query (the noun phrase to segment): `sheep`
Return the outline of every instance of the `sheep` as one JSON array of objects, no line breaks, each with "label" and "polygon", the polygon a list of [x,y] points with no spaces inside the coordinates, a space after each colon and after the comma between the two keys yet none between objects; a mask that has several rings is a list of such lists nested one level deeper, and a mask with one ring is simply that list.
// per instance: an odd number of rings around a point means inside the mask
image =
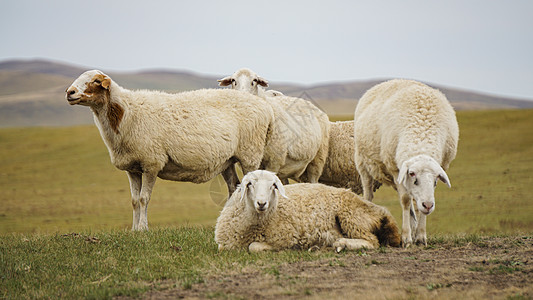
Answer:
[{"label": "sheep", "polygon": [[[402,233],[402,247],[409,247],[413,242],[427,246],[426,218],[435,208],[434,190],[439,179],[452,188],[446,171],[457,152],[459,130],[454,110],[444,95],[439,91],[421,83],[411,80],[395,79],[377,85],[368,90],[361,98],[355,110],[354,119],[354,141],[355,149],[354,160],[362,181],[365,200],[372,201],[373,195],[371,188],[372,182],[376,180],[394,187],[398,192],[403,212]],[[418,221],[414,212],[413,201],[417,202],[416,207],[419,212]]]},{"label": "sheep", "polygon": [[269,250],[296,249],[311,249],[319,247],[334,247],[337,252],[362,248],[373,249],[380,246],[390,245],[396,247],[400,246],[400,233],[394,219],[387,209],[362,199],[349,190],[332,187],[317,183],[300,183],[284,186],[273,172],[258,170],[245,175],[236,191],[226,203],[217,220],[215,228],[215,240],[219,250],[244,249],[254,252]]},{"label": "sheep", "polygon": [[247,68],[241,68],[235,72],[231,75],[218,80],[220,86],[231,86],[231,88],[248,92],[252,94],[257,95],[263,97],[268,97],[283,96],[283,93],[275,90],[269,90],[265,91],[263,88],[268,86],[268,81],[258,75],[253,71]]},{"label": "sheep", "polygon": [[[349,188],[354,192],[361,195],[363,191],[360,179],[353,160],[354,155],[353,134],[353,121],[348,121],[344,122],[330,122],[328,154],[320,177],[318,182],[337,187]],[[264,91],[261,87],[268,87],[268,81],[251,70],[246,68],[241,68],[233,74],[222,79],[218,80],[220,86],[226,86],[231,85],[232,89],[236,89],[249,92],[249,93],[267,98],[267,100],[274,101],[282,99],[282,98],[271,99],[272,96],[283,96],[280,92],[270,90]],[[382,184],[376,181],[373,186],[374,192]],[[305,177],[301,179],[298,181],[307,181]]]},{"label": "sheep", "polygon": [[148,230],[147,209],[153,187],[157,177],[168,180],[200,183],[208,181],[220,173],[225,177],[231,195],[237,185],[234,163],[239,162],[245,172],[258,169],[262,159],[267,137],[273,118],[271,106],[263,99],[240,91],[209,89],[174,94],[144,90],[134,91],[123,88],[113,81],[109,76],[98,70],[91,70],[80,75],[65,92],[69,105],[78,105],[89,106],[94,115],[94,121],[109,152],[112,164],[118,169],[126,171],[129,179],[133,206],[133,221],[132,230]]},{"label": "sheep", "polygon": [[[330,122],[329,141],[329,149],[328,154],[319,182],[328,185],[343,188],[349,188],[355,193],[361,195],[363,191],[359,174],[355,166],[354,157],[354,123],[352,119],[351,121]],[[382,184],[376,180],[373,184],[373,191],[376,191]]]},{"label": "sheep", "polygon": [[248,69],[239,70],[232,75],[219,80],[221,86],[231,85],[232,89],[241,90],[256,95],[263,95],[272,106],[275,118],[272,136],[265,150],[265,156],[261,168],[274,172],[288,184],[288,178],[300,181],[316,183],[321,175],[327,156],[329,137],[329,119],[327,115],[308,101],[298,98],[285,96],[281,94],[274,97],[266,97],[260,86],[268,86],[267,81]]}]

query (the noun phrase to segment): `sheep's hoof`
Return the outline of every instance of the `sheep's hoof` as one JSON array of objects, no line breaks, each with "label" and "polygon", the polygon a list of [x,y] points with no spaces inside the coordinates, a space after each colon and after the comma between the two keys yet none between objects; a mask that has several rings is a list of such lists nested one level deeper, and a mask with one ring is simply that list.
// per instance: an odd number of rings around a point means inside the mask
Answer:
[{"label": "sheep's hoof", "polygon": [[410,238],[402,238],[402,248],[407,249],[405,248],[409,248],[412,244],[412,239]]},{"label": "sheep's hoof", "polygon": [[424,245],[422,246],[427,247],[427,240],[425,236],[421,236],[416,238],[415,243],[417,245]]},{"label": "sheep's hoof", "polygon": [[320,250],[320,247],[317,245],[315,245],[311,247],[308,249],[308,252],[314,252]]},{"label": "sheep's hoof", "polygon": [[346,244],[342,242],[342,239],[341,239],[337,241],[333,244],[334,249],[335,248],[335,253],[340,253],[342,251],[346,248]]}]

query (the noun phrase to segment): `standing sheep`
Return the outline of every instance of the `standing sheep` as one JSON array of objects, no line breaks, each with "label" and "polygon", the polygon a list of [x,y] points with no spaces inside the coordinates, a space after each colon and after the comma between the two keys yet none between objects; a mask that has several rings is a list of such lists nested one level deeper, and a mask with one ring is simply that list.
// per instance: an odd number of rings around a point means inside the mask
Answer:
[{"label": "standing sheep", "polygon": [[[403,248],[412,245],[414,233],[415,242],[427,245],[426,228],[426,218],[435,208],[434,190],[439,179],[451,187],[449,179],[445,171],[456,156],[459,132],[458,126],[454,110],[446,98],[441,92],[416,81],[404,80],[392,80],[377,85],[367,91],[360,100],[356,108],[354,117],[355,163],[362,180],[365,200],[372,201],[373,197],[371,186],[374,180],[393,186],[398,192],[403,211],[402,234]],[[420,215],[417,226],[412,200],[416,202]]]},{"label": "standing sheep", "polygon": [[235,72],[231,75],[218,80],[220,86],[231,86],[231,88],[248,92],[251,94],[260,96],[261,97],[270,97],[283,96],[283,93],[275,90],[264,90],[264,87],[268,87],[268,81],[258,75],[253,71],[247,68],[241,68]]},{"label": "standing sheep", "polygon": [[[329,138],[327,156],[318,182],[337,187],[349,188],[354,192],[361,195],[363,191],[359,175],[354,164],[353,121],[339,122],[329,122],[328,118],[329,126]],[[218,80],[220,86],[227,86],[231,85],[231,88],[248,92],[266,98],[270,101],[276,102],[284,98],[276,97],[283,95],[279,92],[271,90],[264,91],[262,87],[268,87],[268,81],[251,70],[246,68],[241,68],[233,74],[222,79]],[[294,110],[290,101],[285,101],[284,108]],[[382,184],[376,181],[373,186],[374,191]],[[313,182],[304,177],[299,181],[306,181]],[[288,98],[292,100],[298,98]],[[273,96],[276,98],[268,98]]]},{"label": "standing sheep", "polygon": [[247,249],[252,252],[266,250],[297,249],[308,249],[312,247],[333,246],[339,253],[342,249],[375,248],[383,245],[400,246],[400,233],[393,218],[387,209],[362,199],[350,191],[320,184],[301,183],[284,186],[273,172],[258,170],[245,175],[241,184],[227,202],[217,221],[215,229],[215,240],[220,250],[233,249]]},{"label": "standing sheep", "polygon": [[[339,121],[330,123],[329,142],[329,150],[325,165],[321,176],[319,182],[328,185],[343,188],[349,188],[355,193],[360,195],[363,194],[363,190],[359,174],[355,166],[354,159],[354,121]],[[373,184],[373,191],[377,190],[382,184],[376,180]]]},{"label": "standing sheep", "polygon": [[[275,97],[267,98],[274,112],[275,119],[271,137],[266,146],[264,158],[262,164],[262,168],[274,172],[288,184],[288,177],[298,181],[317,183],[321,174],[326,160],[329,140],[329,119],[327,115],[308,101],[298,98],[280,95]],[[233,89],[245,91],[254,95],[261,95],[266,98],[261,86],[267,86],[268,82],[249,69],[240,69],[232,75],[218,81],[221,86],[231,85]]]},{"label": "standing sheep", "polygon": [[97,70],[84,72],[66,91],[66,98],[71,105],[79,104],[90,107],[94,115],[94,119],[109,153],[114,166],[127,172],[132,196],[133,214],[132,230],[144,230],[148,228],[147,208],[156,178],[178,181],[205,182],[222,173],[227,183],[231,195],[237,183],[233,164],[238,161],[246,173],[258,169],[262,159],[268,132],[273,118],[272,107],[262,99],[239,91],[223,90],[203,90],[173,94],[147,90],[133,91],[121,87],[105,74]]}]

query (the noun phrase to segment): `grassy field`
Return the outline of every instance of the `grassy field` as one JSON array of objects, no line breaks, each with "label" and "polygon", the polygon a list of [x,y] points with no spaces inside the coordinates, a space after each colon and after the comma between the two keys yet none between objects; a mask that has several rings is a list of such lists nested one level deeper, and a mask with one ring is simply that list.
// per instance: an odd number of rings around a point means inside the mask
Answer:
[{"label": "grassy field", "polygon": [[[168,291],[167,299],[190,297],[229,299],[237,298],[322,297],[345,299],[348,295],[338,294],[341,290],[368,292],[385,285],[392,288],[388,298],[415,299],[464,297],[465,290],[474,298],[530,299],[533,294],[530,275],[533,271],[529,261],[533,245],[533,203],[528,192],[532,185],[533,157],[533,110],[458,112],[461,133],[459,152],[448,173],[452,184],[452,190],[439,183],[436,194],[437,210],[428,218],[429,244],[428,248],[400,249],[336,254],[330,251],[284,251],[275,253],[253,254],[241,251],[218,252],[213,239],[213,226],[225,196],[225,185],[220,179],[201,185],[158,180],[149,208],[150,232],[130,232],[131,208],[127,176],[110,165],[107,151],[94,126],[67,128],[28,128],[0,129],[0,295],[0,299],[42,299],[71,298],[104,299],[118,296],[135,297],[147,291]],[[387,206],[397,219],[401,221],[399,204],[394,190],[383,186],[376,194],[376,203]],[[268,286],[269,295],[256,294],[262,286]],[[413,281],[397,281],[408,271]],[[486,236],[511,235],[495,242]],[[238,287],[231,285],[242,280],[239,292],[231,294]],[[365,291],[358,283],[364,282]]]},{"label": "grassy field", "polygon": [[[112,166],[106,149],[95,126],[69,128],[24,128],[0,129],[0,223],[0,234],[14,233],[47,233],[102,229],[125,229],[131,226],[131,206],[128,180],[126,175]],[[428,233],[454,234],[461,233],[508,233],[533,231],[533,203],[529,189],[533,186],[533,153],[533,110],[503,111],[461,111],[457,113],[460,127],[460,138],[458,155],[448,172],[452,185],[451,189],[440,183],[436,191],[436,210],[428,219]],[[226,191],[223,181],[219,178],[203,185],[157,180],[149,207],[149,222],[151,227],[186,225],[213,225],[223,204]],[[375,202],[389,208],[397,220],[401,220],[399,202],[393,188],[383,186],[376,194]]]}]

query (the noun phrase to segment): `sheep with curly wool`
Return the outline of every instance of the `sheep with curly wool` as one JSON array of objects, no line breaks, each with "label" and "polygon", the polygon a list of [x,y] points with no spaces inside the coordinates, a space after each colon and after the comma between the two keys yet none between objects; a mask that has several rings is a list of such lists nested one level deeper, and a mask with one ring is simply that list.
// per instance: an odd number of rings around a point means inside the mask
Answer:
[{"label": "sheep with curly wool", "polygon": [[275,118],[271,137],[265,149],[265,154],[262,164],[262,168],[274,172],[288,184],[287,178],[291,178],[297,181],[317,183],[321,174],[326,160],[329,140],[329,119],[327,115],[311,103],[303,99],[281,95],[274,97],[266,97],[260,86],[268,86],[268,82],[249,69],[242,68],[232,75],[219,80],[221,86],[231,85],[232,89],[241,90],[256,95],[261,95],[271,104]]},{"label": "sheep with curly wool", "polygon": [[[346,121],[344,122],[329,122],[329,138],[327,156],[318,182],[337,187],[349,188],[354,192],[361,195],[363,191],[359,175],[354,164],[353,121]],[[268,81],[251,70],[246,68],[241,68],[231,75],[219,80],[219,86],[227,86],[231,85],[231,88],[248,92],[252,94],[264,97],[270,101],[278,101],[283,98],[276,98],[283,95],[279,92],[271,90],[264,91],[262,87],[268,87]],[[373,191],[377,190],[381,184],[376,181],[373,185]],[[284,108],[292,108],[290,101],[285,101]],[[302,177],[299,181],[308,181],[306,177]],[[275,100],[268,97],[276,97]]]},{"label": "sheep with curly wool", "polygon": [[94,119],[104,142],[108,149],[112,164],[119,169],[126,171],[129,179],[133,206],[133,230],[148,230],[147,208],[155,182],[157,177],[175,181],[206,182],[222,172],[231,194],[238,183],[233,164],[239,162],[245,172],[256,170],[260,165],[273,118],[272,107],[263,99],[240,91],[213,89],[170,94],[157,91],[140,90],[134,91],[123,88],[113,81],[109,76],[98,70],[84,72],[66,91],[66,98],[71,105],[82,105],[90,107],[94,115]]},{"label": "sheep with curly wool", "polygon": [[[373,195],[371,187],[374,180],[393,186],[398,192],[403,211],[402,234],[402,243],[405,248],[411,245],[414,237],[415,242],[427,245],[426,218],[435,208],[434,190],[439,179],[451,187],[450,181],[446,172],[457,151],[459,130],[454,110],[444,95],[439,91],[417,81],[396,79],[379,84],[368,90],[361,98],[355,110],[354,121],[355,164],[362,180],[365,200],[372,201]],[[418,222],[414,213],[413,202],[416,202],[416,207],[419,212]]]},{"label": "sheep with curly wool", "polygon": [[220,250],[235,249],[247,249],[252,252],[266,250],[297,249],[309,249],[313,247],[333,247],[337,250],[365,248],[372,249],[381,245],[400,246],[400,234],[392,215],[385,208],[363,200],[351,191],[321,184],[301,183],[284,186],[273,172],[258,170],[245,175],[241,184],[227,202],[217,220],[215,231],[215,240]]}]

